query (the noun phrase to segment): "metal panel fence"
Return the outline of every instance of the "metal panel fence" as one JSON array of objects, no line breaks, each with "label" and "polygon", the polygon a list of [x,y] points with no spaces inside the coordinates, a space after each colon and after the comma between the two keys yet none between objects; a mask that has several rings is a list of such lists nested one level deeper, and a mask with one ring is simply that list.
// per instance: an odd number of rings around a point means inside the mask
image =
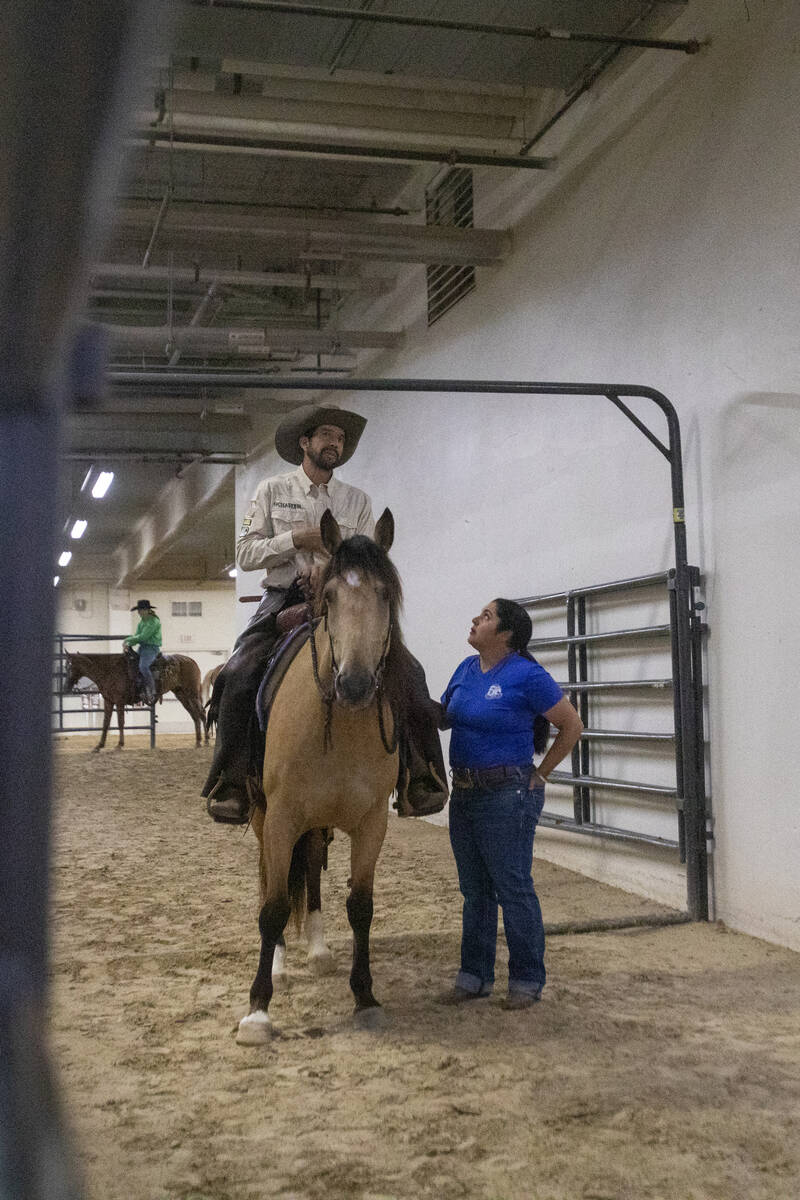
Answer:
[{"label": "metal panel fence", "polygon": [[[687,870],[687,909],[694,920],[708,918],[707,862],[709,823],[705,776],[702,658],[702,640],[707,628],[700,616],[704,606],[695,594],[701,583],[699,569],[687,567],[691,585],[686,602],[690,642],[683,649],[674,570],[518,600],[533,612],[536,625],[565,628],[554,636],[534,637],[529,648],[557,678],[584,721],[584,733],[572,753],[571,771],[554,771],[549,778],[559,789],[551,794],[540,824],[586,835],[675,850]],[[694,839],[687,850],[687,795],[693,797],[690,818],[704,830],[706,837]],[[563,788],[572,789],[572,813],[549,808],[563,802]],[[607,774],[604,767],[610,758],[618,769],[636,772],[630,779]],[[687,724],[694,730],[694,754],[687,755],[684,740]],[[621,614],[636,613],[633,625],[622,629],[618,624]],[[626,818],[634,805],[639,828],[628,828]],[[677,812],[674,824],[665,817],[670,810]],[[600,628],[611,618],[614,628]]]}]

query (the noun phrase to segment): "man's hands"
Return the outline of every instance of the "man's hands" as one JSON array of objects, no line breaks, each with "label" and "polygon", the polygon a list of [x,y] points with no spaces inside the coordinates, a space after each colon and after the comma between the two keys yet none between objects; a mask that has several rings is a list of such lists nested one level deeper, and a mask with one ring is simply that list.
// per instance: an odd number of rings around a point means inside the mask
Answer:
[{"label": "man's hands", "polygon": [[314,553],[326,554],[323,544],[319,526],[308,525],[299,527],[292,531],[292,538],[295,548]]},{"label": "man's hands", "polygon": [[304,595],[305,599],[308,603],[313,603],[322,569],[320,566],[316,565],[309,570],[300,571],[297,578]]}]

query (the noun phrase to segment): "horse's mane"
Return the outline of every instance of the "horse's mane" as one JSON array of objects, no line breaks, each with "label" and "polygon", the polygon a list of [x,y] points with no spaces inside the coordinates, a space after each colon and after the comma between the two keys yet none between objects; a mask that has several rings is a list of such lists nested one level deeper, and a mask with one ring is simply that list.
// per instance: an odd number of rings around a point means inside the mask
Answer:
[{"label": "horse's mane", "polygon": [[393,705],[398,704],[402,706],[409,689],[407,684],[408,660],[399,619],[403,602],[402,584],[396,568],[385,551],[370,538],[363,535],[356,535],[341,542],[326,564],[319,581],[315,599],[315,616],[323,616],[322,594],[329,580],[350,570],[359,570],[376,579],[386,587],[389,600],[390,614],[392,622],[392,633],[384,675],[384,684],[387,696]]}]

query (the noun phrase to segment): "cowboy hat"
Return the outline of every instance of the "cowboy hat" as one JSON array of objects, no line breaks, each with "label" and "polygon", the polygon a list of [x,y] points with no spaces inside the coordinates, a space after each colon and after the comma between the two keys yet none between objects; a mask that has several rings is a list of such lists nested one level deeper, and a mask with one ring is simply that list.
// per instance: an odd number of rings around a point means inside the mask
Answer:
[{"label": "cowboy hat", "polygon": [[151,604],[148,599],[140,599],[134,607],[130,611],[132,612],[150,609],[153,609],[155,611],[153,606]]},{"label": "cowboy hat", "polygon": [[345,434],[345,442],[342,456],[337,465],[341,465],[351,459],[366,424],[366,419],[358,414],[333,406],[306,405],[293,410],[278,426],[275,433],[275,447],[279,455],[286,461],[299,466],[303,460],[303,452],[299,444],[299,439],[321,425],[332,425],[342,429]]}]

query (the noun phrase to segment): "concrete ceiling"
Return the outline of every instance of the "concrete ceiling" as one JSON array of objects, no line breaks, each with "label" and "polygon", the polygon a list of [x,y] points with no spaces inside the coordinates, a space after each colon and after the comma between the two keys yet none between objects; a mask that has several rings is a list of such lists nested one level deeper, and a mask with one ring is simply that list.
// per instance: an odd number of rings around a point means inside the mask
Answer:
[{"label": "concrete ceiling", "polygon": [[[426,227],[425,189],[447,163],[498,163],[497,172],[557,170],[557,162],[538,158],[538,133],[605,69],[643,52],[624,40],[665,38],[686,0],[363,0],[352,19],[340,15],[346,5],[276,4],[266,0],[183,0],[170,50],[145,72],[131,121],[129,174],[117,200],[113,236],[93,265],[86,317],[101,329],[111,368],[127,368],[133,382],[84,397],[68,419],[64,477],[65,523],[81,516],[90,522],[68,569],[132,585],[135,580],[217,578],[234,557],[233,466],[260,447],[280,413],[305,397],[264,391],[138,383],[135,375],[149,368],[246,367],[277,374],[355,372],[371,353],[401,345],[404,330],[384,326],[380,315],[409,265],[449,262],[482,265],[500,262],[510,250],[508,230]],[[101,469],[115,470],[114,484],[104,500],[90,500],[86,474]],[[437,21],[505,27],[503,33],[423,24]],[[180,487],[194,498],[194,511],[175,502]],[[508,32],[508,26],[539,31],[535,37]]]}]

